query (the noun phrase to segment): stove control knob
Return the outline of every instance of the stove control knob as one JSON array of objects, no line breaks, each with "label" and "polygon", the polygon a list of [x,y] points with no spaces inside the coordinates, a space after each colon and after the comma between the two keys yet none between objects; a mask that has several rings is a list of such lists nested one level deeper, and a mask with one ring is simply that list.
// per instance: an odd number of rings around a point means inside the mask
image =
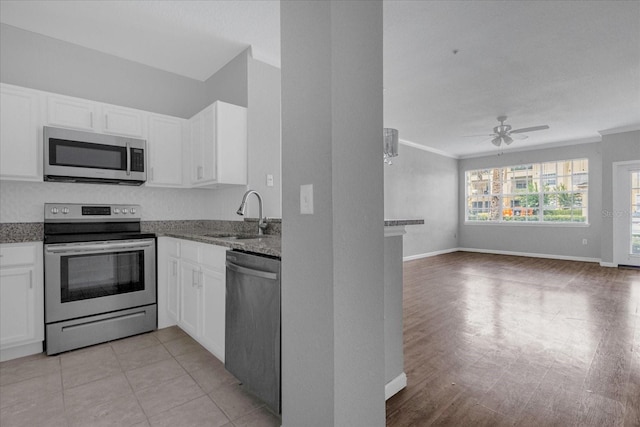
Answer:
[{"label": "stove control knob", "polygon": [[136,213],[136,209],[135,208],[131,208],[130,211],[131,214],[135,214]]},{"label": "stove control knob", "polygon": [[120,213],[120,209],[118,208],[114,208],[113,211],[114,214],[118,214]]},{"label": "stove control knob", "polygon": [[127,208],[123,208],[122,211],[123,214],[127,214],[128,213],[128,209]]},{"label": "stove control knob", "polygon": [[61,211],[64,215],[65,213],[65,215],[69,213],[69,208],[65,207],[63,207]]},{"label": "stove control knob", "polygon": [[51,213],[55,215],[56,214],[58,214],[59,210],[57,207],[52,207],[51,209]]}]

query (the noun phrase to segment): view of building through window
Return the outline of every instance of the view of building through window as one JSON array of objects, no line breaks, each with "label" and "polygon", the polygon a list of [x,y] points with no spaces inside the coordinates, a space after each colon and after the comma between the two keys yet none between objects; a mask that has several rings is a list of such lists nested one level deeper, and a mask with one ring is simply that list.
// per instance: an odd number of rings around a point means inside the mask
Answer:
[{"label": "view of building through window", "polygon": [[467,202],[466,221],[515,222],[558,222],[587,223],[588,193],[588,159],[569,160],[466,171],[466,198]]}]

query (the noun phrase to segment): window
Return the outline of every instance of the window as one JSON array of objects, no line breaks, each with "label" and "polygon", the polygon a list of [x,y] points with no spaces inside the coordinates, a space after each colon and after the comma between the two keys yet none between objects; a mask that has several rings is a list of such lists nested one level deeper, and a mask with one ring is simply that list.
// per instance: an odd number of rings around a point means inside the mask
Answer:
[{"label": "window", "polygon": [[587,223],[588,197],[588,159],[569,160],[466,171],[465,175],[466,181],[466,221],[506,222]]}]

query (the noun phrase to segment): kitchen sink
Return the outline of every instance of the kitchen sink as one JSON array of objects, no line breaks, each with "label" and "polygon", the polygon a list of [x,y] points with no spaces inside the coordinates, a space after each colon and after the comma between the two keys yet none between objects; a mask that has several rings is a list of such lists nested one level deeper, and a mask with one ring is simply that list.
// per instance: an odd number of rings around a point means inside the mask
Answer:
[{"label": "kitchen sink", "polygon": [[212,237],[221,239],[226,240],[242,240],[259,239],[267,236],[266,235],[252,234],[226,234],[218,233],[216,234],[208,234],[204,236],[208,237]]},{"label": "kitchen sink", "polygon": [[268,236],[263,235],[255,234],[254,234],[245,234],[241,235],[238,235],[226,237],[223,239],[228,240],[241,240],[260,239]]}]

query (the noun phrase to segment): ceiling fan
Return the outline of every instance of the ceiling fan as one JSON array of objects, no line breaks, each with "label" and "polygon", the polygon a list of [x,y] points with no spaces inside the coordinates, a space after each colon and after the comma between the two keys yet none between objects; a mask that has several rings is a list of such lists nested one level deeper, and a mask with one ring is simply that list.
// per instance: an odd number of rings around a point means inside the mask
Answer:
[{"label": "ceiling fan", "polygon": [[498,116],[497,119],[501,124],[493,128],[494,133],[486,136],[493,137],[492,144],[499,147],[503,141],[506,145],[510,145],[514,139],[526,139],[528,136],[520,134],[527,132],[549,129],[549,125],[543,125],[524,128],[516,129],[512,130],[510,125],[504,123],[508,116]]}]

